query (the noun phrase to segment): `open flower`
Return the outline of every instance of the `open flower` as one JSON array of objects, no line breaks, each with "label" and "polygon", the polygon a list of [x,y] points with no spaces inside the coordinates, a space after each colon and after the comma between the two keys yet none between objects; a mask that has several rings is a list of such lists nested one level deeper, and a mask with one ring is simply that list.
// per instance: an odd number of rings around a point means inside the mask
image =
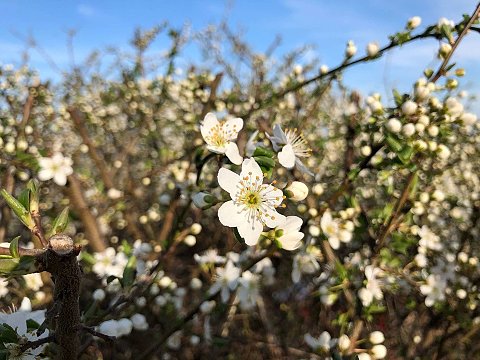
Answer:
[{"label": "open flower", "polygon": [[296,216],[289,216],[285,218],[285,222],[280,225],[275,229],[275,233],[280,235],[276,238],[280,243],[283,249],[288,250],[295,250],[301,246],[301,241],[305,235],[300,231],[302,224],[302,219]]},{"label": "open flower", "polygon": [[57,184],[61,186],[65,185],[67,181],[67,177],[73,173],[72,165],[73,163],[71,159],[67,157],[65,157],[60,153],[56,153],[51,157],[43,157],[39,159],[39,163],[40,169],[38,177],[41,181],[44,181],[52,179]]},{"label": "open flower", "polygon": [[283,201],[283,195],[282,191],[269,184],[263,184],[263,174],[261,168],[253,158],[243,160],[242,167],[242,171],[239,175],[225,168],[220,169],[218,175],[218,181],[220,186],[229,193],[232,200],[228,201],[221,206],[218,211],[218,216],[221,223],[226,226],[231,227],[236,227],[240,235],[244,238],[247,245],[255,245],[264,227],[274,228],[285,221],[285,217],[277,212],[276,209]]},{"label": "open flower", "polygon": [[243,158],[240,156],[237,144],[233,142],[237,137],[239,132],[243,126],[243,120],[240,118],[235,118],[219,122],[214,113],[207,113],[200,127],[201,133],[207,145],[207,149],[215,153],[221,154],[225,154],[232,163],[239,165],[242,163]]},{"label": "open flower", "polygon": [[266,134],[272,143],[274,150],[278,152],[278,159],[281,165],[288,169],[292,169],[295,165],[302,172],[313,176],[313,173],[307,169],[300,159],[301,158],[310,156],[311,150],[302,135],[295,129],[286,129],[285,132],[281,129],[280,125],[276,124],[273,129],[273,136]]}]

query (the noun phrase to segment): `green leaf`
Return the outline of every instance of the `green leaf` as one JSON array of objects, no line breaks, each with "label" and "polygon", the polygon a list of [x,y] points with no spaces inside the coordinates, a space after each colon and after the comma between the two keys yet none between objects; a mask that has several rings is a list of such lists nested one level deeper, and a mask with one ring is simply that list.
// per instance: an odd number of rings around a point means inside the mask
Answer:
[{"label": "green leaf", "polygon": [[27,319],[29,320],[26,320],[27,330],[29,332],[33,330],[37,330],[40,326],[37,322],[31,319]]},{"label": "green leaf", "polygon": [[23,207],[28,211],[29,211],[30,207],[30,190],[26,189],[24,189],[20,194],[18,198],[18,200]]},{"label": "green leaf", "polygon": [[388,146],[393,152],[398,153],[402,150],[403,147],[399,140],[390,134],[388,135],[387,135],[385,139]]},{"label": "green leaf", "polygon": [[345,267],[338,261],[336,261],[335,265],[336,271],[341,281],[345,280],[348,276],[348,273]]},{"label": "green leaf", "polygon": [[39,209],[39,190],[38,185],[34,180],[30,180],[27,184],[27,188],[30,192],[29,210],[32,214],[32,212],[37,212]]},{"label": "green leaf", "polygon": [[275,167],[275,160],[272,159],[272,158],[264,156],[254,156],[254,158],[258,164],[262,167],[270,169],[271,168]]},{"label": "green leaf", "polygon": [[411,159],[414,153],[414,149],[412,146],[408,145],[406,145],[406,146],[402,148],[400,152],[398,152],[398,156],[401,161],[405,164],[409,162]]},{"label": "green leaf", "polygon": [[31,256],[23,256],[19,258],[15,258],[5,259],[7,258],[0,259],[0,275],[8,277],[16,276],[25,275],[32,273],[38,272],[36,265],[35,258]]},{"label": "green leaf", "polygon": [[51,230],[50,230],[47,235],[47,239],[55,235],[63,232],[66,228],[68,224],[69,218],[68,213],[69,215],[69,211],[68,207],[61,212],[53,222]]},{"label": "green leaf", "polygon": [[9,247],[10,253],[13,258],[18,258],[20,257],[18,248],[19,244],[18,244],[20,237],[21,236],[17,236],[10,242],[10,246]]},{"label": "green leaf", "polygon": [[16,331],[9,325],[5,323],[4,323],[0,325],[0,342],[3,343],[18,343],[19,337]]},{"label": "green leaf", "polygon": [[268,157],[269,158],[273,158],[274,156],[274,152],[270,150],[263,147],[257,146],[253,154],[253,157],[260,156]]},{"label": "green leaf", "polygon": [[128,287],[132,285],[134,283],[136,275],[136,267],[137,261],[136,256],[132,255],[129,259],[123,273],[123,276],[122,283],[124,287]]},{"label": "green leaf", "polygon": [[23,224],[25,224],[29,229],[33,228],[34,224],[33,220],[30,214],[21,203],[17,200],[4,189],[3,188],[0,192],[0,193],[3,197],[9,206],[20,220]]}]

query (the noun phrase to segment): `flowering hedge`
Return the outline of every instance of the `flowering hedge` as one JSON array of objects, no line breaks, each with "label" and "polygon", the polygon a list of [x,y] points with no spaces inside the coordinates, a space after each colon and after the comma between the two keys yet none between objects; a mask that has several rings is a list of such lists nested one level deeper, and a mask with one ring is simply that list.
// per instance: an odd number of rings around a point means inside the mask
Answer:
[{"label": "flowering hedge", "polygon": [[[62,81],[53,85],[29,68],[0,67],[0,162],[2,197],[0,212],[0,272],[5,278],[0,284],[1,303],[6,313],[0,313],[0,356],[4,358],[112,358],[116,359],[223,358],[323,358],[346,359],[449,358],[470,359],[480,352],[478,330],[480,325],[478,244],[480,128],[476,115],[468,111],[469,98],[459,85],[465,70],[449,61],[463,38],[478,33],[478,9],[458,22],[445,19],[421,29],[421,18],[414,17],[383,46],[371,42],[362,57],[352,41],[348,42],[343,62],[331,69],[314,61],[298,65],[302,50],[289,53],[282,61],[255,52],[226,26],[191,35],[172,29],[167,32],[172,44],[153,71],[146,50],[164,28],[135,32],[133,57],[116,54],[114,75],[101,72],[101,56],[91,56],[84,65],[65,73]],[[439,40],[438,69],[426,69],[407,94],[393,90],[393,103],[385,103],[378,93],[366,97],[345,87],[340,79],[343,70],[377,58],[400,45],[407,51],[409,42]],[[199,44],[208,58],[184,70],[177,66],[178,55],[189,41]],[[223,53],[221,45],[232,48],[230,54]],[[237,58],[244,64],[236,69]]]}]

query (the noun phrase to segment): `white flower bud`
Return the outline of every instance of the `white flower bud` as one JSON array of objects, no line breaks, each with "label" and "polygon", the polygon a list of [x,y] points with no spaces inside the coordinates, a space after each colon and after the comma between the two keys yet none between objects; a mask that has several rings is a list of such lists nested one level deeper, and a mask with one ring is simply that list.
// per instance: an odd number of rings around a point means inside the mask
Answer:
[{"label": "white flower bud", "polygon": [[425,115],[421,115],[418,119],[418,123],[425,125],[423,126],[428,126],[430,122],[429,117]]},{"label": "white flower bud", "polygon": [[367,48],[367,53],[369,57],[373,57],[377,55],[379,51],[379,47],[378,43],[374,42],[370,42],[372,43],[368,43]]},{"label": "white flower bud", "polygon": [[446,43],[442,43],[440,46],[438,53],[438,57],[442,59],[445,59],[452,50],[452,46],[450,44]]},{"label": "white flower bud", "polygon": [[367,353],[359,353],[357,356],[358,360],[372,360],[371,356]]},{"label": "white flower bud", "polygon": [[200,234],[200,233],[202,230],[202,225],[198,223],[195,223],[191,225],[190,230],[191,234],[196,235]]},{"label": "white flower bud", "polygon": [[436,125],[432,125],[427,128],[427,131],[430,136],[435,137],[439,134],[439,129]]},{"label": "white flower bud", "polygon": [[417,16],[414,16],[408,20],[407,27],[408,29],[412,30],[416,28],[420,25],[422,21],[421,17]]},{"label": "white flower bud", "polygon": [[380,331],[375,331],[369,334],[369,341],[373,344],[379,344],[383,343],[385,339],[384,334]]},{"label": "white flower bud", "polygon": [[202,303],[200,307],[200,311],[204,314],[209,314],[213,310],[216,305],[216,302],[213,300],[209,301],[206,301]]},{"label": "white flower bud", "polygon": [[311,225],[309,228],[309,234],[314,237],[318,237],[319,236],[321,232],[319,227],[315,225]]},{"label": "white flower bud", "polygon": [[135,314],[130,318],[130,319],[133,325],[133,328],[137,330],[147,330],[149,326],[145,316],[142,314],[137,314],[139,313]]},{"label": "white flower bud", "polygon": [[185,237],[184,242],[187,246],[192,247],[196,244],[196,238],[195,236],[190,234]]},{"label": "white flower bud", "polygon": [[402,133],[407,137],[409,137],[415,134],[415,125],[411,123],[407,123],[409,124],[405,124],[402,128]]},{"label": "white flower bud", "polygon": [[106,295],[104,290],[102,289],[97,289],[93,292],[92,296],[95,301],[103,301],[105,299]]},{"label": "white flower bud", "polygon": [[344,334],[338,338],[338,346],[341,351],[345,351],[349,349],[351,342],[348,336]]},{"label": "white flower bud", "polygon": [[408,116],[416,113],[418,107],[417,103],[414,102],[410,100],[408,100],[402,105],[401,109],[403,114]]},{"label": "white flower bud", "polygon": [[330,68],[326,65],[322,65],[320,68],[320,74],[324,75],[324,74],[328,73],[329,69]]},{"label": "white flower bud", "polygon": [[371,352],[375,359],[382,359],[386,357],[387,351],[386,347],[383,345],[376,345],[372,347]]},{"label": "white flower bud", "polygon": [[202,285],[203,285],[202,281],[198,278],[192,278],[190,282],[190,288],[194,290],[198,290],[201,289]]},{"label": "white flower bud", "polygon": [[432,195],[432,198],[440,202],[441,202],[445,199],[445,195],[443,191],[437,189],[437,190],[434,191]]},{"label": "white flower bud", "polygon": [[121,198],[123,196],[123,192],[114,188],[110,188],[107,193],[107,196],[111,199],[113,200]]},{"label": "white flower bud", "polygon": [[288,198],[294,201],[301,201],[305,199],[307,197],[308,193],[308,188],[304,183],[297,181],[293,181],[285,190],[286,193]]},{"label": "white flower bud", "polygon": [[366,145],[367,146],[362,146],[361,149],[361,154],[364,156],[369,156],[371,153],[372,152],[371,147]]},{"label": "white flower bud", "polygon": [[401,122],[397,119],[396,118],[393,118],[389,119],[386,125],[386,127],[390,132],[395,133],[399,133],[401,130],[402,126]]},{"label": "white flower bud", "polygon": [[346,57],[349,58],[353,57],[356,54],[357,50],[357,49],[353,41],[351,39],[349,42],[348,40],[346,51]]},{"label": "white flower bud", "polygon": [[448,159],[451,154],[451,153],[448,147],[443,144],[439,144],[437,150],[437,155],[442,159]]},{"label": "white flower bud", "polygon": [[457,297],[460,299],[465,299],[467,295],[467,292],[463,289],[458,289],[456,292]]},{"label": "white flower bud", "polygon": [[312,188],[312,192],[317,195],[322,195],[324,191],[323,186],[320,184],[315,184]]}]

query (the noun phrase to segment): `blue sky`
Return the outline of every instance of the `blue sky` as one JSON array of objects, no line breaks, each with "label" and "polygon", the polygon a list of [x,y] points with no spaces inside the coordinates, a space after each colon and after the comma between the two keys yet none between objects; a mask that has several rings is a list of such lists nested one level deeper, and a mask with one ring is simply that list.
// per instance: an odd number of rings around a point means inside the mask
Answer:
[{"label": "blue sky", "polygon": [[[347,40],[354,40],[361,54],[369,40],[385,44],[389,35],[403,28],[408,18],[417,15],[422,17],[423,25],[436,23],[441,16],[456,20],[461,18],[462,13],[471,13],[476,4],[476,0],[400,0],[396,1],[376,0],[248,0],[226,1],[217,0],[165,1],[141,0],[131,1],[117,0],[91,1],[45,0],[41,1],[23,0],[0,0],[0,11],[2,19],[0,26],[0,63],[19,63],[24,44],[15,34],[33,35],[41,46],[62,69],[68,67],[70,57],[66,46],[68,29],[77,29],[74,45],[76,57],[80,60],[91,51],[109,45],[126,48],[135,28],[139,26],[147,28],[166,20],[179,27],[188,22],[194,31],[203,29],[208,23],[218,23],[225,15],[233,28],[243,30],[245,37],[256,50],[263,52],[278,34],[282,37],[282,44],[277,54],[308,44],[315,46],[310,55],[319,56],[321,62],[333,67],[341,61]],[[439,65],[434,54],[439,45],[433,40],[426,40],[395,50],[377,62],[358,66],[347,71],[345,78],[346,84],[365,93],[376,91],[387,93],[395,86],[403,91],[409,91],[409,85],[419,77],[425,67]],[[480,93],[479,78],[480,38],[479,34],[471,34],[459,48],[454,59],[468,71],[463,83],[472,94]],[[30,64],[39,69],[43,77],[55,77],[55,73],[41,54],[33,51]],[[155,48],[161,49],[167,44],[164,37],[155,44]],[[195,56],[187,52],[184,57]]]}]

